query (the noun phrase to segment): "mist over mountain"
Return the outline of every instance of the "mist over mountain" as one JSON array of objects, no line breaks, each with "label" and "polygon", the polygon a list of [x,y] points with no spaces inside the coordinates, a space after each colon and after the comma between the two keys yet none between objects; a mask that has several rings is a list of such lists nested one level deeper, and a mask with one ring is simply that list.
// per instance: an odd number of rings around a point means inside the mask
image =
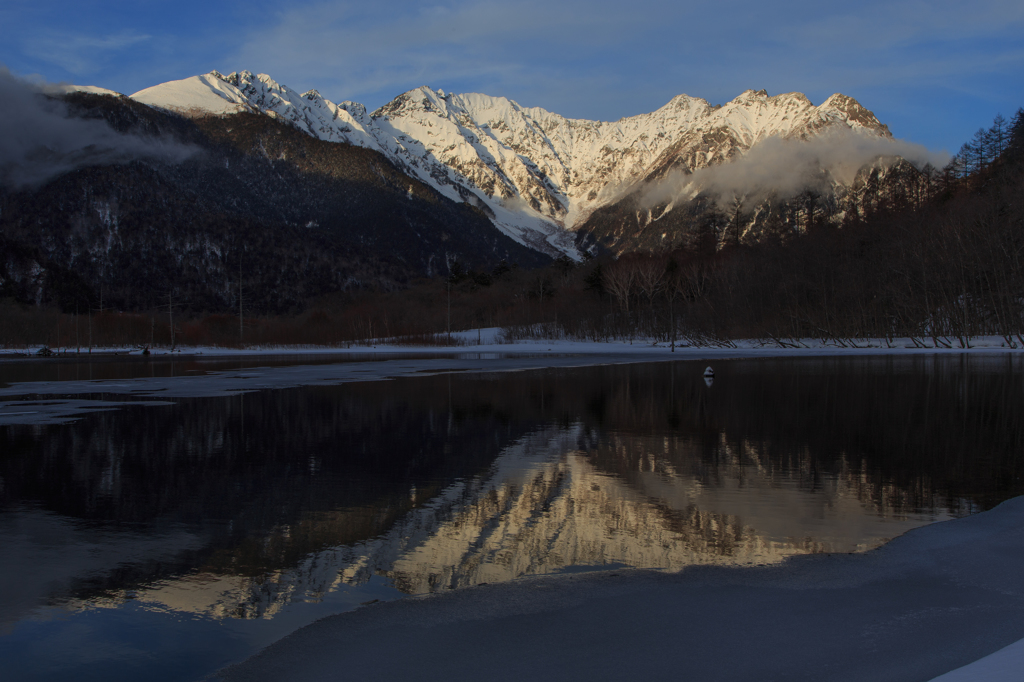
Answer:
[{"label": "mist over mountain", "polygon": [[131,163],[136,160],[147,159],[169,164],[180,163],[200,152],[198,147],[181,143],[169,137],[119,132],[103,119],[86,119],[73,115],[65,102],[58,98],[61,89],[34,85],[16,78],[4,67],[0,65],[0,128],[5,132],[0,138],[0,186],[19,188],[38,186],[55,177],[83,167]]},{"label": "mist over mountain", "polygon": [[698,241],[719,248],[726,244],[754,243],[767,237],[782,238],[802,233],[815,220],[837,226],[866,214],[895,185],[906,186],[932,182],[931,175],[949,162],[949,155],[867,130],[833,126],[807,137],[770,137],[742,152],[733,145],[731,154],[720,163],[692,169],[684,164],[666,165],[623,191],[622,195],[595,210],[576,230],[581,248],[606,249],[618,254],[638,250],[666,250],[681,246],[695,248]]},{"label": "mist over mountain", "polygon": [[791,199],[808,190],[822,192],[828,191],[832,183],[851,188],[861,170],[880,160],[889,165],[902,158],[918,168],[927,166],[941,167],[949,161],[949,154],[932,152],[920,145],[847,128],[836,127],[808,139],[772,137],[721,164],[699,168],[691,172],[675,168],[666,176],[649,183],[642,191],[641,205],[649,210],[660,204],[684,201],[702,193],[712,195],[722,208],[739,199],[757,203],[771,196],[784,200]]}]

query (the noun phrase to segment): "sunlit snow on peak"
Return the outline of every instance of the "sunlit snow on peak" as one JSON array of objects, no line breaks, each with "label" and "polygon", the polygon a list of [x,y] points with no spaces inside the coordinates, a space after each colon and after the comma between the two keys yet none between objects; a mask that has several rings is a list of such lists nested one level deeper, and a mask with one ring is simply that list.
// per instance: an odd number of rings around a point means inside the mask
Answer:
[{"label": "sunlit snow on peak", "polygon": [[[724,105],[714,107],[705,100],[681,94],[656,111],[609,122],[570,119],[538,107],[523,107],[513,100],[478,93],[454,94],[424,86],[410,90],[372,113],[354,102],[332,103],[314,89],[301,94],[265,75],[242,71],[225,75],[215,72],[158,85],[132,95],[139,102],[192,115],[223,115],[249,111],[273,115],[322,140],[352,144],[381,152],[398,166],[452,200],[482,207],[499,229],[517,241],[555,256],[562,253],[579,258],[571,230],[581,224],[594,210],[617,199],[625,189],[647,178],[654,170],[684,158],[688,173],[725,161],[770,138],[808,139],[831,129],[858,130],[872,136],[891,137],[887,128],[853,99],[836,93],[817,108],[801,92],[769,96],[765,90],[748,90]],[[725,141],[709,152],[701,152],[710,136]]]}]

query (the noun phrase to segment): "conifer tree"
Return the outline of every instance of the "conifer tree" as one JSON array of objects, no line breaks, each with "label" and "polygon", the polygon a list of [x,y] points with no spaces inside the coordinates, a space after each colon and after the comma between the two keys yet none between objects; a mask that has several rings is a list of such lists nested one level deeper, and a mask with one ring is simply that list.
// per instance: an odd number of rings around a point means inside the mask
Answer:
[{"label": "conifer tree", "polygon": [[972,138],[969,144],[971,152],[971,157],[969,164],[972,172],[978,172],[984,169],[989,163],[989,149],[988,132],[983,128],[979,128]]},{"label": "conifer tree", "polygon": [[1009,140],[1008,124],[1005,118],[999,113],[995,118],[992,126],[988,132],[988,140],[990,148],[990,158],[994,160],[1000,156],[1005,150]]},{"label": "conifer tree", "polygon": [[1009,126],[1007,146],[1006,151],[1016,158],[1024,157],[1024,106],[1018,110]]}]

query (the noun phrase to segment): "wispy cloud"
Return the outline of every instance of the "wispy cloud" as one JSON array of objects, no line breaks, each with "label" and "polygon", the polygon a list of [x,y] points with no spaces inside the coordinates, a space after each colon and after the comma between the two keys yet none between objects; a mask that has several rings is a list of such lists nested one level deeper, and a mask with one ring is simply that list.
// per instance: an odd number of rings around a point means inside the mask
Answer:
[{"label": "wispy cloud", "polygon": [[108,60],[129,49],[149,41],[152,36],[128,30],[114,34],[101,36],[48,32],[26,41],[25,54],[44,62],[52,64],[74,75],[86,75],[97,72]]},{"label": "wispy cloud", "polygon": [[1004,73],[1020,64],[1018,35],[1024,32],[1024,5],[1006,0],[981,0],[968,6],[954,0],[867,0],[854,8],[808,0],[742,1],[725,9],[719,2],[666,2],[662,0],[543,2],[539,0],[451,0],[428,6],[398,1],[386,10],[352,2],[324,1],[295,6],[273,15],[267,25],[247,30],[241,43],[225,55],[226,67],[266,72],[296,88],[318,87],[327,97],[358,100],[374,107],[405,90],[422,84],[512,96],[523,103],[588,118],[615,118],[653,109],[682,91],[722,103],[747,88],[767,87],[773,92],[801,90],[820,100],[835,91],[856,95],[883,87],[915,88],[927,80],[950,82],[980,71]]},{"label": "wispy cloud", "polygon": [[579,74],[579,65],[571,63],[572,51],[591,57],[612,50],[625,34],[638,32],[645,20],[621,9],[601,8],[575,2],[554,4],[531,0],[503,2],[473,0],[426,7],[410,6],[385,13],[340,2],[319,3],[282,12],[272,27],[250,33],[231,59],[251,69],[297,76],[299,88],[314,84],[326,94],[348,99],[389,90],[392,96],[417,85],[473,82],[493,93],[500,88],[541,78],[568,81]]},{"label": "wispy cloud", "polygon": [[704,192],[715,198],[722,207],[737,199],[743,199],[752,205],[771,195],[787,200],[807,189],[826,191],[832,178],[847,186],[852,184],[859,170],[866,165],[880,160],[886,163],[900,156],[920,168],[929,163],[934,167],[942,167],[950,158],[944,153],[931,151],[918,144],[842,129],[812,138],[808,141],[771,138],[753,147],[745,154],[724,164],[700,169],[691,174],[676,172],[644,188],[641,203],[648,208]]},{"label": "wispy cloud", "polygon": [[142,159],[154,160],[166,163],[179,163],[199,152],[198,148],[180,143],[166,137],[148,137],[119,133],[103,120],[83,119],[70,115],[64,101],[46,96],[46,91],[60,91],[51,86],[23,81],[13,76],[4,66],[0,65],[0,130],[5,131],[0,137],[0,186],[18,188],[41,184],[61,174],[87,166],[123,164]]},{"label": "wispy cloud", "polygon": [[1024,4],[1002,0],[991,0],[974,3],[964,3],[957,0],[902,0],[895,2],[876,2],[872,0],[866,4],[833,6],[823,11],[812,12],[790,22],[780,22],[775,32],[779,40],[799,50],[823,50],[837,52],[841,49],[852,48],[859,52],[897,50],[928,45],[943,45],[996,35],[1019,35],[1019,30],[1024,23]]}]

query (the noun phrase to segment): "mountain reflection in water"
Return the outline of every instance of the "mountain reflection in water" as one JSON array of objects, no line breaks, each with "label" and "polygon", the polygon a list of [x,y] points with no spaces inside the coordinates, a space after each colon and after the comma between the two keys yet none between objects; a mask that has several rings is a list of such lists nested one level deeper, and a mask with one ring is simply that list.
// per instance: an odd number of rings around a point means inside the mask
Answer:
[{"label": "mountain reflection in water", "polygon": [[170,406],[134,407],[89,415],[73,425],[0,427],[0,541],[0,635],[49,604],[73,611],[127,605],[218,619],[268,619],[295,602],[319,602],[333,592],[385,577],[402,592],[419,594],[570,569],[618,565],[676,570],[695,564],[763,564],[801,553],[863,551],[921,524],[986,507],[1021,492],[1024,399],[1020,359],[1011,356],[931,357],[718,361],[712,387],[703,382],[704,363],[685,362],[435,377],[259,392],[227,398],[183,399]]}]

